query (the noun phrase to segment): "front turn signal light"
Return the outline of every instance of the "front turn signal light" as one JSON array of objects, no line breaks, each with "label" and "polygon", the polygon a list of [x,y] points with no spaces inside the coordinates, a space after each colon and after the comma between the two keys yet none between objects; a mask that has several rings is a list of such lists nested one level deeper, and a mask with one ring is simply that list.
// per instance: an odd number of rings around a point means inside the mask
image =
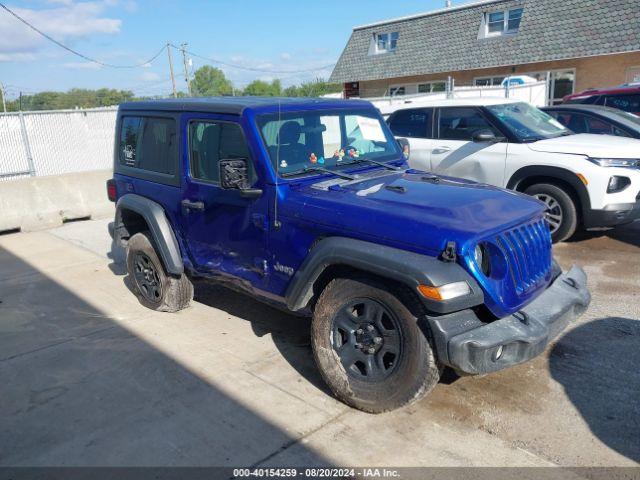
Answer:
[{"label": "front turn signal light", "polygon": [[433,300],[440,301],[450,300],[456,298],[472,293],[469,285],[466,282],[462,281],[443,285],[438,287],[423,285],[419,285],[418,288],[419,292],[425,297]]},{"label": "front turn signal light", "polygon": [[589,183],[587,179],[583,174],[579,173],[576,174],[576,175],[586,187]]}]

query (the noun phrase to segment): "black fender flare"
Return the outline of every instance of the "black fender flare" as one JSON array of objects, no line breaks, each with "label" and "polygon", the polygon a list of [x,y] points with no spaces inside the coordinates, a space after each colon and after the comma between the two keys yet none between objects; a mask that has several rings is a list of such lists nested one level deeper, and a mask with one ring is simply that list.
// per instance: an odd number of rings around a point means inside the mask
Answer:
[{"label": "black fender flare", "polygon": [[458,264],[444,262],[433,257],[391,247],[344,237],[329,237],[321,240],[313,247],[292,279],[285,294],[288,308],[293,311],[299,311],[305,309],[316,292],[313,291],[314,283],[328,267],[336,265],[346,266],[403,283],[416,292],[419,285],[438,286],[453,282],[466,281],[470,286],[472,293],[463,297],[446,301],[431,300],[419,295],[428,310],[434,313],[447,313],[461,310],[485,303],[483,292],[473,277]]},{"label": "black fender flare", "polygon": [[142,216],[149,228],[150,233],[157,249],[160,257],[168,273],[175,275],[181,275],[184,271],[184,267],[178,243],[170,223],[165,214],[163,207],[159,204],[149,199],[136,194],[125,194],[118,201],[116,205],[115,225],[114,232],[116,242],[121,242],[120,233],[123,225],[122,216],[122,212],[126,210],[132,211]]},{"label": "black fender flare", "polygon": [[518,185],[527,178],[541,176],[560,179],[570,185],[575,191],[579,198],[583,217],[587,214],[591,207],[589,194],[585,186],[575,173],[569,170],[559,167],[537,165],[522,167],[514,173],[507,183],[507,188],[513,190],[517,190]]}]

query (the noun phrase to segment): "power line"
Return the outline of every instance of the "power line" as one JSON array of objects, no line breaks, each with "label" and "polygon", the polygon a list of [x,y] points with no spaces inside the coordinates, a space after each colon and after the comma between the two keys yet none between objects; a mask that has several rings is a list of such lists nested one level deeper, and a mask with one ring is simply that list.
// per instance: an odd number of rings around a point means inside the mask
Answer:
[{"label": "power line", "polygon": [[151,63],[164,52],[165,46],[149,60],[140,64],[132,65],[116,65],[103,62],[100,61],[87,56],[65,45],[47,34],[43,32],[0,2],[0,7],[1,7],[18,20],[42,36],[65,50],[87,61],[106,67],[122,69],[143,67]]},{"label": "power line", "polygon": [[[204,56],[187,50],[184,50],[184,52],[192,56],[214,63],[241,70],[264,73],[281,74],[292,74],[309,73],[327,69],[336,65],[334,63],[319,67],[310,69],[294,70],[279,70],[263,69],[255,67],[247,67]],[[183,48],[170,44],[169,46],[181,51],[183,52]]]}]

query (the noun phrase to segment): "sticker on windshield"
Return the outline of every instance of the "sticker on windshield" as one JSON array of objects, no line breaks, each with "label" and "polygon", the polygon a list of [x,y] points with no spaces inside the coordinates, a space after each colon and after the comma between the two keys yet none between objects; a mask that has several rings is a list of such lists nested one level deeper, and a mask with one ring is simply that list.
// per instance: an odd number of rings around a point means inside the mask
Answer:
[{"label": "sticker on windshield", "polygon": [[367,140],[385,142],[386,138],[379,120],[378,119],[358,116],[356,118],[362,137]]}]

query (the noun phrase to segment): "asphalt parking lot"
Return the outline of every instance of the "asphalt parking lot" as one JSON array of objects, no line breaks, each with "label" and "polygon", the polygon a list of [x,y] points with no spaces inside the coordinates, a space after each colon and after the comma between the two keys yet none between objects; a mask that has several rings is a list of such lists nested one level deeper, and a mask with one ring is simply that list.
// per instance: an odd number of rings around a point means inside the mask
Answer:
[{"label": "asphalt parking lot", "polygon": [[640,224],[556,247],[556,256],[565,268],[576,262],[586,267],[594,300],[588,312],[537,360],[490,376],[459,378],[448,372],[429,398],[402,410],[374,417],[351,409],[331,398],[314,367],[309,342],[309,321],[277,311],[220,287],[198,284],[194,306],[177,314],[162,314],[143,309],[128,290],[119,252],[111,250],[106,220],[71,223],[55,230],[0,236],[0,465],[219,466],[278,465],[509,466],[561,465],[566,466],[632,466],[640,461]]}]

